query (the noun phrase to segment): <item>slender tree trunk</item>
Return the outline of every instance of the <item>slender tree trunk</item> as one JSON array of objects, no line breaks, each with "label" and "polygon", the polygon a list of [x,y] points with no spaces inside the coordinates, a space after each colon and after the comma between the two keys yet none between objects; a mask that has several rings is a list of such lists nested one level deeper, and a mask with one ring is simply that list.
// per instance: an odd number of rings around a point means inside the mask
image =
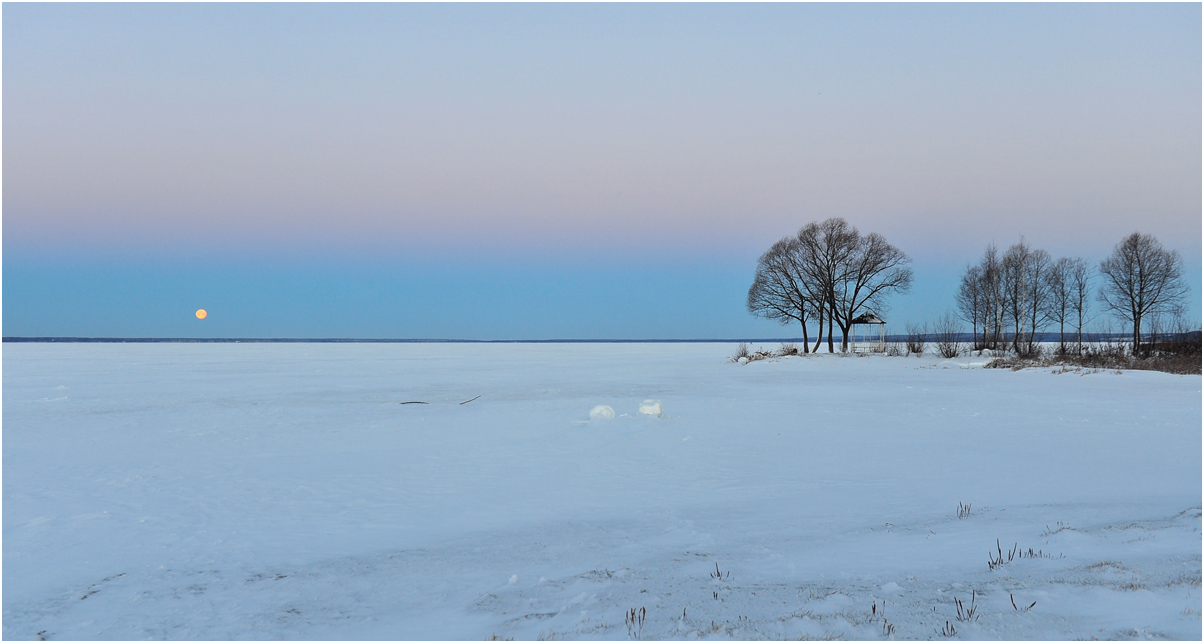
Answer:
[{"label": "slender tree trunk", "polygon": [[828,342],[829,353],[834,353],[833,328],[833,318],[836,314],[830,310],[828,321]]},{"label": "slender tree trunk", "polygon": [[1140,353],[1140,339],[1141,317],[1138,313],[1134,313],[1133,345],[1133,353],[1135,357],[1138,357]]},{"label": "slender tree trunk", "polygon": [[1022,351],[1021,342],[1023,338],[1023,317],[1022,315],[1014,320],[1013,350],[1019,355]]},{"label": "slender tree trunk", "polygon": [[1035,343],[1035,335],[1037,324],[1038,309],[1034,306],[1031,320],[1026,348],[1029,354],[1033,354]]},{"label": "slender tree trunk", "polygon": [[1082,310],[1081,305],[1078,311],[1077,334],[1077,352],[1080,357],[1082,354]]},{"label": "slender tree trunk", "polygon": [[804,354],[808,353],[809,345],[809,340],[808,336],[807,327],[805,320],[800,320],[800,324],[802,329],[803,346],[803,350]]},{"label": "slender tree trunk", "polygon": [[984,311],[982,342],[978,349],[990,348],[989,341],[989,328],[990,324],[989,311]]},{"label": "slender tree trunk", "polygon": [[819,314],[817,333],[817,340],[812,351],[814,353],[818,353],[823,337],[824,311],[822,307],[821,308]]},{"label": "slender tree trunk", "polygon": [[1060,335],[1059,350],[1060,354],[1065,355],[1066,351],[1065,349],[1064,330],[1065,323],[1063,314],[1063,318],[1060,322]]},{"label": "slender tree trunk", "polygon": [[978,322],[977,314],[977,310],[975,310],[972,315],[972,335],[971,333],[972,344],[977,337],[977,320]]}]

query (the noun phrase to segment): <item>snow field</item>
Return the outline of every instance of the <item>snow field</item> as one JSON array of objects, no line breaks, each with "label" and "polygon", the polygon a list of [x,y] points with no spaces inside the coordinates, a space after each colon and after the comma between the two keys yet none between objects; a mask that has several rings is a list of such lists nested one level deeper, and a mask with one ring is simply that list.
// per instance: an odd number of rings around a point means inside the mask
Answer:
[{"label": "snow field", "polygon": [[[11,345],[4,346],[4,637],[9,638],[340,639],[629,638],[624,616],[630,608],[646,608],[642,638],[886,638],[933,639],[948,620],[959,638],[1201,638],[1200,378],[1143,373],[982,370],[982,358],[795,357],[735,365],[725,344],[378,345],[301,344]],[[997,541],[1050,556],[1020,557],[988,570]],[[968,605],[973,591],[979,619],[957,621],[954,597]],[[611,406],[610,421],[583,420],[595,406]],[[972,504],[969,517],[957,518],[958,502]]]}]

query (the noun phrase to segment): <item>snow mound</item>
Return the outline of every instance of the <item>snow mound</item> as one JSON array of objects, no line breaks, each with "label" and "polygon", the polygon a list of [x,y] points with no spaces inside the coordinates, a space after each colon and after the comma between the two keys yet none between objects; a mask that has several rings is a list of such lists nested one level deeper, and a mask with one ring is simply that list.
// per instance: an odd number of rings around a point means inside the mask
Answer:
[{"label": "snow mound", "polygon": [[645,399],[639,407],[639,412],[642,414],[651,416],[660,417],[663,415],[663,404],[658,400]]},{"label": "snow mound", "polygon": [[591,409],[589,414],[591,420],[598,420],[602,419],[609,420],[615,418],[615,413],[612,407],[608,405],[597,405]]},{"label": "snow mound", "polygon": [[903,593],[902,587],[895,582],[892,581],[885,584],[881,587],[881,591],[885,594],[892,594],[897,595]]}]

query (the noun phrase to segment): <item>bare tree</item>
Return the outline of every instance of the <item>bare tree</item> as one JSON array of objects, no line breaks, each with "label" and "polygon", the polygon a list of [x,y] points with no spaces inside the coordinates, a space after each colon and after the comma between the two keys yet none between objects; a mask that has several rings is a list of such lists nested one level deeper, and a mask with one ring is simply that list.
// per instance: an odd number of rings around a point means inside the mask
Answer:
[{"label": "bare tree", "polygon": [[960,329],[957,317],[951,312],[947,312],[938,318],[933,327],[934,339],[938,353],[944,358],[954,358],[961,354],[963,347],[960,336]]},{"label": "bare tree", "polygon": [[1182,280],[1182,262],[1177,252],[1168,250],[1153,236],[1135,232],[1116,245],[1111,255],[1102,262],[1099,269],[1104,281],[1099,296],[1105,307],[1133,325],[1133,351],[1135,355],[1140,353],[1142,318],[1167,309],[1181,301],[1187,292],[1187,286]]},{"label": "bare tree", "polygon": [[1023,334],[1024,324],[1027,320],[1025,296],[1027,292],[1024,283],[1025,272],[1024,266],[1027,261],[1030,250],[1027,245],[1022,242],[1012,246],[1005,252],[1001,262],[1004,299],[1005,316],[1011,324],[1011,341],[1013,350],[1020,353],[1020,339]]},{"label": "bare tree", "polygon": [[1045,315],[1058,326],[1058,354],[1062,355],[1066,354],[1066,323],[1073,323],[1076,312],[1079,316],[1079,342],[1082,343],[1082,313],[1080,309],[1087,295],[1087,262],[1076,256],[1064,256],[1051,264],[1045,280],[1050,294],[1045,303]]},{"label": "bare tree", "polygon": [[1052,264],[1047,274],[1047,280],[1049,296],[1047,303],[1047,315],[1051,321],[1058,324],[1059,330],[1059,346],[1058,353],[1063,356],[1066,352],[1065,341],[1065,326],[1067,321],[1072,313],[1073,287],[1070,275],[1072,259],[1064,257]]},{"label": "bare tree", "polygon": [[848,256],[841,270],[830,303],[830,315],[840,328],[842,333],[841,352],[847,351],[849,333],[853,322],[863,311],[870,310],[881,312],[888,294],[909,292],[913,277],[908,256],[876,232],[854,239],[853,250]]},{"label": "bare tree", "polygon": [[1171,307],[1169,314],[1170,351],[1175,355],[1188,355],[1192,354],[1199,355],[1200,351],[1200,342],[1198,338],[1193,341],[1193,334],[1198,337],[1199,333],[1191,333],[1192,329],[1199,327],[1188,318],[1187,307],[1181,304],[1176,304]]},{"label": "bare tree", "polygon": [[[989,340],[987,347],[993,350],[999,349],[1004,341],[1003,334],[1006,300],[1003,273],[1003,266],[996,247],[992,242],[985,252],[980,264],[982,276],[982,282],[980,287],[984,300],[984,338]],[[990,328],[989,336],[986,328]]]},{"label": "bare tree", "polygon": [[967,265],[955,298],[958,311],[962,319],[972,324],[972,331],[971,335],[972,345],[978,345],[978,337],[977,330],[979,321],[983,318],[984,293],[982,291],[982,267]]},{"label": "bare tree", "polygon": [[967,266],[956,298],[959,311],[964,318],[982,329],[981,338],[976,338],[974,344],[977,349],[999,349],[1003,341],[1003,332],[1007,300],[1005,286],[1004,267],[995,245],[991,243],[986,250],[977,266]]},{"label": "bare tree", "polygon": [[1076,323],[1078,351],[1081,355],[1081,342],[1082,324],[1090,288],[1090,272],[1084,259],[1077,257],[1063,257],[1051,265],[1047,273],[1048,297],[1046,304],[1046,314],[1049,320],[1057,324],[1059,328],[1059,354],[1067,354],[1065,335],[1066,325],[1070,323]]},{"label": "bare tree", "polygon": [[1049,319],[1047,315],[1049,294],[1049,286],[1047,274],[1053,262],[1049,253],[1041,248],[1033,251],[1027,266],[1026,281],[1028,289],[1028,335],[1025,341],[1026,354],[1033,354],[1036,348],[1035,337],[1037,332],[1047,324]]},{"label": "bare tree", "polygon": [[808,345],[807,320],[816,308],[815,303],[807,297],[803,283],[805,277],[800,271],[799,255],[800,245],[797,238],[787,237],[777,242],[759,258],[753,284],[748,291],[747,308],[753,315],[777,321],[783,325],[798,321],[802,330],[805,353]]},{"label": "bare tree", "polygon": [[914,353],[922,357],[926,344],[926,337],[928,330],[927,322],[922,324],[908,323],[906,327],[906,345],[908,353]]},{"label": "bare tree", "polygon": [[1071,309],[1076,316],[1077,354],[1082,355],[1083,351],[1082,332],[1085,317],[1087,313],[1090,297],[1092,274],[1090,268],[1085,260],[1076,257],[1072,259],[1067,277],[1070,284],[1072,295],[1070,302]]},{"label": "bare tree", "polygon": [[782,238],[760,257],[753,283],[748,292],[747,307],[752,314],[785,323],[798,322],[802,328],[805,347],[809,342],[807,322],[817,317],[819,330],[814,350],[818,350],[824,334],[824,320],[828,323],[828,350],[834,352],[833,324],[838,325],[842,333],[841,352],[847,352],[852,321],[868,310],[881,314],[889,294],[908,291],[912,278],[908,257],[878,234],[863,235],[840,217],[805,225],[794,238]]},{"label": "bare tree", "polygon": [[1043,250],[1033,250],[1022,240],[1007,249],[1001,262],[1006,315],[1012,326],[1012,348],[1019,354],[1031,354],[1035,347],[1035,334],[1045,322],[1044,303],[1048,296],[1045,274],[1050,262],[1049,254]]},{"label": "bare tree", "polygon": [[[845,278],[851,258],[857,251],[860,238],[858,231],[841,218],[830,218],[821,222],[808,224],[800,230],[797,237],[802,247],[802,267],[810,293],[814,301],[819,302],[820,332],[822,336],[825,315],[828,323],[828,351],[834,353],[833,332],[836,287]],[[816,351],[820,347],[817,340]]]}]

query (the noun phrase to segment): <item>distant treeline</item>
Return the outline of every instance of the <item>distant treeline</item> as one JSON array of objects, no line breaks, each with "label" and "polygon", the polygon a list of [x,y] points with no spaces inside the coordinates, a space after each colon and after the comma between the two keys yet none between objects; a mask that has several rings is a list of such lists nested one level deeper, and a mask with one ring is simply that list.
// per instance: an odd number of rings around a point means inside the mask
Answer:
[{"label": "distant treeline", "polygon": [[[1172,337],[1185,339],[1192,325],[1183,304],[1188,288],[1183,279],[1183,267],[1178,252],[1166,249],[1154,236],[1134,232],[1117,244],[1110,255],[1094,267],[1082,257],[1065,257],[1054,260],[1047,251],[1029,246],[1023,239],[1000,253],[992,242],[977,264],[966,265],[955,299],[958,315],[972,326],[974,349],[1009,350],[1020,356],[1037,356],[1037,335],[1050,335],[1041,331],[1057,327],[1058,353],[1068,353],[1068,337],[1074,344],[1074,353],[1082,355],[1085,349],[1084,323],[1088,320],[1090,303],[1098,301],[1104,311],[1127,325],[1130,350],[1135,355],[1145,354],[1160,341]],[[952,331],[954,322],[949,318],[938,321],[938,326]]]},{"label": "distant treeline", "polygon": [[[1128,331],[1120,333],[1112,332],[1083,332],[1082,337],[1083,343],[1117,342],[1129,341]],[[1062,336],[1057,332],[1038,332],[1033,335],[1034,343],[1058,344]],[[952,337],[959,343],[970,344],[977,338],[969,332],[957,332]],[[885,336],[887,342],[904,343],[910,336],[906,334],[889,334]],[[1181,335],[1183,339],[1200,339],[1201,332],[1197,330],[1183,333],[1175,334],[1175,338]],[[936,331],[921,333],[922,338],[930,342],[935,341],[939,335]]]}]

